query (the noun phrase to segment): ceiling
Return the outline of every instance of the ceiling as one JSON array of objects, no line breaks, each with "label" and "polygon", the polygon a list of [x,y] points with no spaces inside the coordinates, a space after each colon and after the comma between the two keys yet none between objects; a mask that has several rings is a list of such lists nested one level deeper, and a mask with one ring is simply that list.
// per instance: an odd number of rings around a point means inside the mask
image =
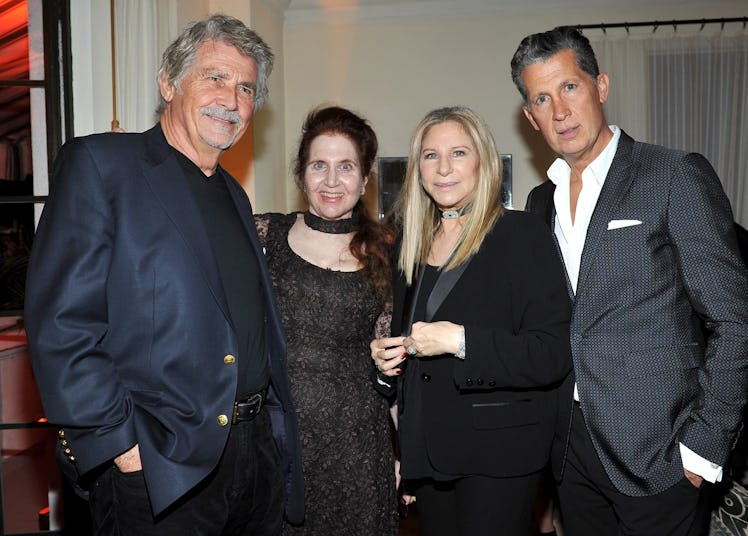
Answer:
[{"label": "ceiling", "polygon": [[[551,8],[555,11],[562,11],[566,9],[608,9],[621,7],[621,0],[480,0],[290,0],[286,0],[287,6],[286,11],[291,12],[303,10],[339,10],[384,8],[397,9],[407,6],[416,6],[426,10],[446,8],[482,9],[516,11],[533,11]],[[705,0],[626,0],[625,4],[627,8],[639,6],[657,6],[699,4],[704,4]]]},{"label": "ceiling", "polygon": [[648,7],[681,7],[698,4],[703,5],[710,0],[623,0],[542,0],[266,0],[273,2],[282,13],[286,25],[330,23],[340,22],[347,23],[354,21],[429,18],[438,18],[458,16],[484,16],[499,13],[515,14],[536,13],[542,10],[551,10],[555,12],[583,12],[618,9],[624,5],[627,10]]}]

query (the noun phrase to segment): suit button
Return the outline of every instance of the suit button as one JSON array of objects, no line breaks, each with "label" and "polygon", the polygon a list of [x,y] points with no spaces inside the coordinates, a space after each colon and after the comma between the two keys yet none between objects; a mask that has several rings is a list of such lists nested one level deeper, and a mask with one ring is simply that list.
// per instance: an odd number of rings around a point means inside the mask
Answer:
[{"label": "suit button", "polygon": [[488,383],[489,387],[495,387],[496,385],[496,381],[494,379],[490,379]]},{"label": "suit button", "polygon": [[478,386],[482,386],[484,382],[482,378],[478,378],[476,381],[476,383]]},{"label": "suit button", "polygon": [[70,448],[65,448],[64,451],[65,454],[70,455],[72,451],[71,450]]},{"label": "suit button", "polygon": [[468,387],[472,386],[473,384],[473,380],[471,378],[467,378],[465,382]]},{"label": "suit button", "polygon": [[422,373],[421,377],[423,382],[427,382],[426,383],[430,382],[431,378],[431,376],[430,375],[426,373]]},{"label": "suit button", "polygon": [[217,417],[217,421],[218,425],[222,427],[227,425],[229,421],[227,416],[223,414],[222,414]]},{"label": "suit button", "polygon": [[75,456],[71,455],[68,456],[68,457],[71,462],[75,462],[76,460]]},{"label": "suit button", "polygon": [[223,360],[226,365],[234,364],[236,360],[236,359],[233,355],[229,354],[225,356]]},{"label": "suit button", "polygon": [[58,432],[58,437],[62,438],[65,437],[65,433],[63,429],[60,429]]},{"label": "suit button", "polygon": [[63,446],[67,446],[68,442],[66,441],[68,440],[62,439],[61,438],[60,443]]}]

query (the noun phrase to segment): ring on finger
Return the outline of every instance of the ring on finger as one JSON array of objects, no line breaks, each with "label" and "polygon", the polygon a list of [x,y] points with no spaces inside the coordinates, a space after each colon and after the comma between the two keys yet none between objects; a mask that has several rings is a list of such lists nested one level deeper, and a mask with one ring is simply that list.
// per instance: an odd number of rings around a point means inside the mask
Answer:
[{"label": "ring on finger", "polygon": [[408,355],[413,356],[417,354],[417,351],[414,346],[410,345],[412,346],[408,346],[407,351]]}]

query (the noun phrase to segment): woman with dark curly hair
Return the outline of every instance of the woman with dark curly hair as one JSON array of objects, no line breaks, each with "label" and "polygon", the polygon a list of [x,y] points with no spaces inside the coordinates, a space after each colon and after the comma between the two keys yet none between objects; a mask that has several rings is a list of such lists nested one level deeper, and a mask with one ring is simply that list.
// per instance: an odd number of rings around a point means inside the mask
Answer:
[{"label": "woman with dark curly hair", "polygon": [[294,170],[296,183],[305,194],[309,207],[307,212],[257,215],[256,222],[265,251],[287,339],[288,370],[298,413],[306,494],[306,519],[301,526],[285,525],[283,534],[382,536],[397,534],[394,460],[388,420],[388,402],[370,386],[369,343],[378,324],[380,335],[389,328],[390,254],[394,234],[370,216],[361,198],[371,177],[378,144],[374,131],[365,120],[340,106],[314,109],[304,123]]}]

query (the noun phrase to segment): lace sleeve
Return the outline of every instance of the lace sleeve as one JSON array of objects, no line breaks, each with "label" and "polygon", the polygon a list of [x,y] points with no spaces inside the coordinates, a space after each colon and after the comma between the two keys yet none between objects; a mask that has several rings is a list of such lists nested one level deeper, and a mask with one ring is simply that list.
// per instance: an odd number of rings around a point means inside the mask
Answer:
[{"label": "lace sleeve", "polygon": [[376,322],[374,332],[374,337],[379,338],[390,337],[390,329],[392,317],[392,311],[386,308],[379,316]]},{"label": "lace sleeve", "polygon": [[269,214],[255,214],[254,217],[257,230],[260,242],[263,247],[266,247],[267,243],[268,227],[269,229],[270,218]]}]

